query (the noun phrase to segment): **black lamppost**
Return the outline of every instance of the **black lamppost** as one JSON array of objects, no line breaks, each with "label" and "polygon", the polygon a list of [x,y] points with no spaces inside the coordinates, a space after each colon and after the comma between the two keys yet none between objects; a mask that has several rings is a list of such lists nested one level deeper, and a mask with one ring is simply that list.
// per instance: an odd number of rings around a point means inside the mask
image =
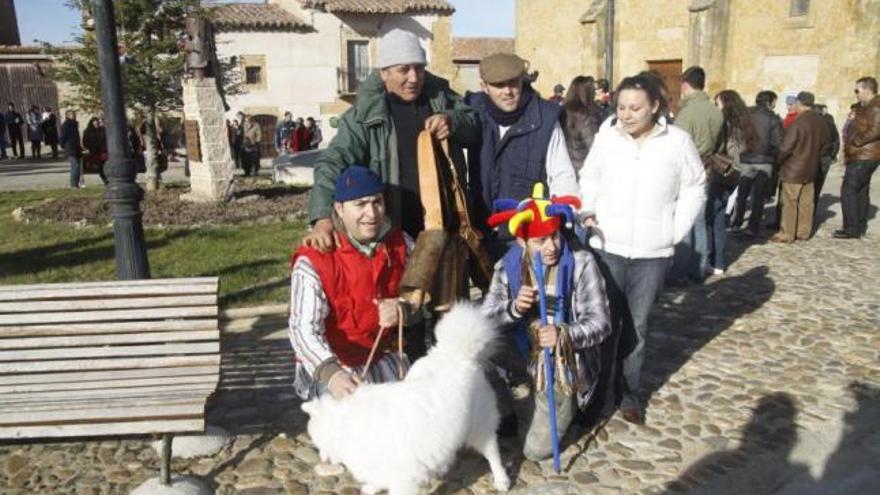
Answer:
[{"label": "black lamppost", "polygon": [[94,0],[92,10],[98,48],[98,60],[100,68],[101,95],[106,125],[106,133],[109,156],[105,169],[108,182],[103,196],[111,208],[113,219],[117,278],[124,280],[150,278],[140,203],[143,198],[143,191],[136,181],[136,164],[131,155],[127,134],[128,126],[124,109],[115,24],[115,17],[112,0]]}]

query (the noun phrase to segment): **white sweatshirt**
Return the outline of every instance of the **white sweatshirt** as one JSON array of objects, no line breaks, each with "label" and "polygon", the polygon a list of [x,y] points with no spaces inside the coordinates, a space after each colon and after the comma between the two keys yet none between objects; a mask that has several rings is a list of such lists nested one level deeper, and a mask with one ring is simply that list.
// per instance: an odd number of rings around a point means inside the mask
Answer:
[{"label": "white sweatshirt", "polygon": [[607,127],[599,132],[580,173],[580,184],[584,215],[594,214],[598,225],[594,227],[590,243],[595,248],[628,258],[655,258],[672,256],[674,245],[685,237],[692,227],[705,202],[705,172],[695,145],[687,133],[661,119],[641,146],[628,134],[617,126]]}]

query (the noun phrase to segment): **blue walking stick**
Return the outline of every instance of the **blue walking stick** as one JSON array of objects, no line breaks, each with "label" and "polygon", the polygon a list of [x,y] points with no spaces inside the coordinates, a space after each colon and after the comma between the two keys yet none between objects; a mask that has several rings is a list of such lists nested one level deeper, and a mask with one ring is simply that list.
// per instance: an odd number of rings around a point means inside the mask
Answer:
[{"label": "blue walking stick", "polygon": [[[547,385],[547,395],[552,447],[553,453],[553,464],[554,470],[558,475],[561,471],[560,462],[560,452],[555,399],[555,390],[554,367],[552,363],[551,349],[546,346],[543,350],[544,362]],[[539,296],[540,317],[542,326],[547,325],[548,321],[547,314],[547,301],[544,283],[544,275],[543,264],[540,252],[536,252],[533,260],[533,264]]]}]

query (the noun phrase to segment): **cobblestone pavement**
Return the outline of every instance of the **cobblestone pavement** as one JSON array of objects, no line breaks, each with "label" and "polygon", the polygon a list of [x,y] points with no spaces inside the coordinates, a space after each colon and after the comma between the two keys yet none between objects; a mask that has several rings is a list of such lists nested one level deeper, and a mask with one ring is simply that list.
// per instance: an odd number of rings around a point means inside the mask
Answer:
[{"label": "cobblestone pavement", "polygon": [[[839,226],[839,217],[828,220],[810,242],[781,245],[730,240],[731,270],[701,286],[666,290],[652,312],[643,383],[648,405],[646,426],[633,426],[615,417],[595,429],[571,432],[563,456],[563,473],[554,475],[550,463],[525,462],[510,442],[504,443],[502,453],[515,484],[514,493],[542,494],[777,493],[875,493],[880,479],[880,266],[876,261],[880,240],[875,219],[870,237],[862,240],[833,240],[829,233]],[[174,474],[194,474],[210,481],[218,494],[327,493],[358,494],[357,484],[346,472],[326,470],[319,477],[313,468],[319,458],[304,432],[304,417],[290,388],[291,370],[283,316],[263,315],[226,324],[221,390],[209,408],[209,422],[228,428],[237,437],[230,447],[210,458],[173,461]],[[126,493],[158,472],[158,458],[147,440],[99,440],[0,445],[0,490],[4,493]],[[433,485],[433,493],[479,494],[492,492],[487,463],[472,454],[463,454],[444,482]]]}]

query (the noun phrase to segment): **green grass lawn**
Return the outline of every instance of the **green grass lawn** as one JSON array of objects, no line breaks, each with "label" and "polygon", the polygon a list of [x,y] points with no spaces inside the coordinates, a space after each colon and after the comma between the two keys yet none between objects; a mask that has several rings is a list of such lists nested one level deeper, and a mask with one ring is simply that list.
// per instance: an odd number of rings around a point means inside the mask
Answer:
[{"label": "green grass lawn", "polygon": [[[209,226],[190,228],[146,228],[146,236],[151,277],[158,278],[202,276],[220,276],[220,305],[225,308],[271,303],[286,302],[288,295],[287,275],[290,254],[306,230],[306,221],[245,225]],[[27,224],[16,221],[11,214],[16,207],[33,205],[48,199],[66,195],[101,196],[104,188],[89,188],[77,191],[67,190],[9,192],[0,193],[0,285],[16,284],[115,280],[113,232],[112,227],[82,227],[36,222]]]}]

